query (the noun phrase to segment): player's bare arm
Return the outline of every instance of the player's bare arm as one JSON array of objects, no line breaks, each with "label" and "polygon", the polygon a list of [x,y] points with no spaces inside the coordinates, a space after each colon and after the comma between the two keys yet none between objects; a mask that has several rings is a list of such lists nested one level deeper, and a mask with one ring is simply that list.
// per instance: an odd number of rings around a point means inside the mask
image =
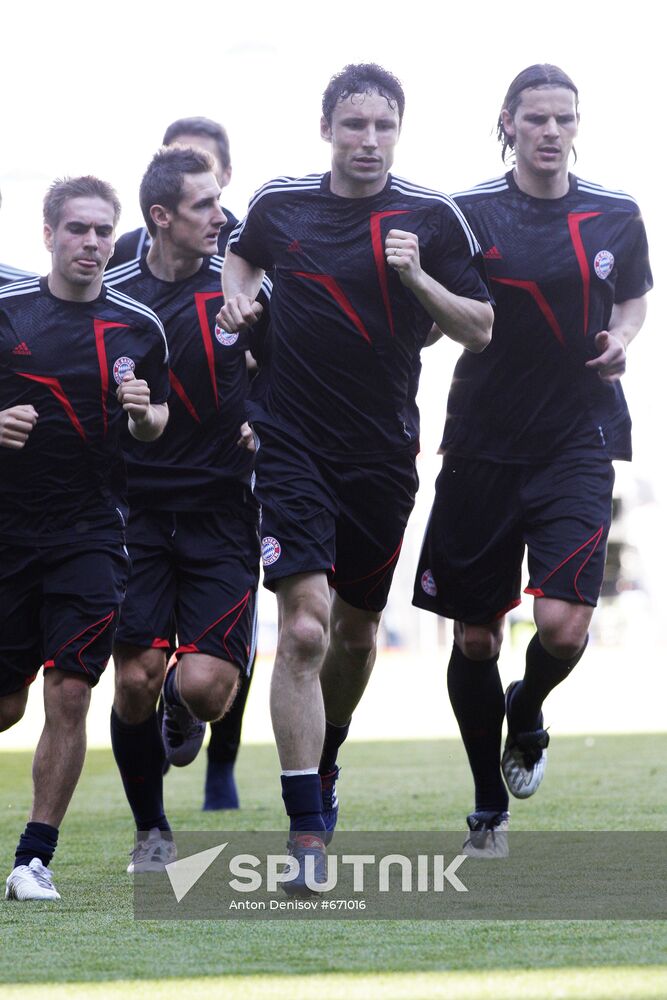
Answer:
[{"label": "player's bare arm", "polygon": [[626,353],[628,345],[637,336],[645,319],[647,306],[646,295],[614,305],[611,316],[608,330],[599,332],[595,338],[595,347],[599,354],[596,358],[586,363],[586,367],[596,371],[603,382],[611,383],[619,380],[626,370]]},{"label": "player's bare arm", "polygon": [[162,433],[167,423],[168,417],[168,407],[166,403],[156,404],[150,404],[150,389],[145,380],[136,378],[128,373],[121,383],[117,391],[117,397],[124,410],[128,415],[128,429],[135,439],[143,441],[152,441],[157,439]]},{"label": "player's bare arm", "polygon": [[217,321],[219,325],[229,332],[236,332],[255,324],[262,314],[264,308],[255,300],[260,288],[265,272],[237,254],[227,251],[222,274],[222,281],[225,304],[218,314]]},{"label": "player's bare arm", "polygon": [[38,413],[31,404],[14,406],[0,412],[0,445],[15,450],[23,448],[38,419]]},{"label": "player's bare arm", "polygon": [[[475,353],[481,352],[490,343],[493,320],[493,312],[491,304],[453,294],[424,271],[420,261],[418,235],[392,228],[387,235],[385,242],[385,254],[388,266],[397,271],[400,279],[405,286],[411,289],[432,318],[437,329],[450,339]],[[433,343],[436,338],[431,330],[428,343]]]}]

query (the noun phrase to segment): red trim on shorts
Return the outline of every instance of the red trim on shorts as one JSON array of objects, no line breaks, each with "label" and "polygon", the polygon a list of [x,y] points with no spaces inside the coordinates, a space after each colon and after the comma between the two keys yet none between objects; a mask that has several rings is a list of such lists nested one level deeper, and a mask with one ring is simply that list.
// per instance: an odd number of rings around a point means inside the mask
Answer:
[{"label": "red trim on shorts", "polygon": [[170,649],[171,643],[166,639],[155,637],[152,641],[149,648],[160,649]]},{"label": "red trim on shorts", "polygon": [[350,586],[367,580],[378,574],[380,574],[374,585],[367,590],[364,596],[364,600],[368,610],[374,610],[369,607],[369,599],[373,592],[380,587],[392,566],[397,560],[401,550],[403,542],[402,538],[393,554],[385,563],[368,574],[357,579],[342,581],[334,580],[331,585],[336,591],[339,586]]},{"label": "red trim on shorts", "polygon": [[395,551],[386,562],[366,575],[359,578],[341,581],[336,581],[337,584],[342,585],[349,585],[362,582],[380,572],[389,568],[393,562],[395,562],[399,555],[403,544],[403,539],[401,539]]},{"label": "red trim on shorts", "polygon": [[237,611],[238,613],[225,632],[223,638],[223,645],[228,657],[228,662],[236,663],[227,643],[227,639],[239,620],[245,612],[252,592],[248,590],[242,599],[233,607],[227,611],[214,621],[191,643],[178,647],[176,651],[177,658],[188,653],[197,653],[201,651],[196,644],[200,642],[213,628],[230,615]]},{"label": "red trim on shorts", "polygon": [[178,657],[185,654],[192,653],[196,653],[200,652],[197,646],[193,643],[180,646],[176,649],[175,654]]},{"label": "red trim on shorts", "polygon": [[53,659],[44,663],[44,668],[51,667],[55,667],[55,660],[62,652],[66,647],[84,635],[89,631],[99,625],[101,626],[97,632],[82,646],[77,655],[77,659],[81,667],[85,673],[89,674],[90,672],[84,663],[82,657],[84,652],[111,624],[116,616],[116,611],[108,613],[110,614],[88,626],[65,642],[61,646],[54,655]]},{"label": "red trim on shorts", "polygon": [[[564,559],[546,576],[542,582],[542,586],[560,569],[594,541],[594,543],[590,551],[575,574],[573,584],[574,590],[578,598],[581,603],[587,603],[585,599],[579,591],[577,584],[579,577],[597,549],[604,533],[604,525],[601,525],[599,529],[585,542]],[[536,596],[546,597],[541,588],[526,588],[525,593],[532,593]],[[539,594],[535,593],[536,589],[541,591]]]},{"label": "red trim on shorts", "polygon": [[524,593],[539,598],[545,597],[544,591],[540,588],[531,588],[527,587],[524,589]]},{"label": "red trim on shorts", "polygon": [[503,617],[510,611],[521,604],[521,597],[513,600],[505,607],[494,615],[491,621],[496,621]]}]

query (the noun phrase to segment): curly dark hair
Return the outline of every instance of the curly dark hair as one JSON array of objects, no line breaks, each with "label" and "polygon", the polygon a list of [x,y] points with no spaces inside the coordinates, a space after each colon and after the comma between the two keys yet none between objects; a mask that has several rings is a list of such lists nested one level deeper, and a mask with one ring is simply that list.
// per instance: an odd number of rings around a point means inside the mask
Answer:
[{"label": "curly dark hair", "polygon": [[343,70],[333,76],[323,94],[322,103],[322,112],[327,123],[331,126],[333,111],[337,104],[353,94],[372,93],[376,92],[387,100],[390,106],[398,110],[399,125],[402,121],[405,105],[405,95],[400,81],[391,73],[375,63],[346,64]]}]

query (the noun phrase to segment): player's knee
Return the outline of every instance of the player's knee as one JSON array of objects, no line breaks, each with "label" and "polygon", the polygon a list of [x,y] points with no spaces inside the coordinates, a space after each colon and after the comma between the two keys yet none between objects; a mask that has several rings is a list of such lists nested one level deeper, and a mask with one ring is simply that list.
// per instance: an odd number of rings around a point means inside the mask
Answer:
[{"label": "player's knee", "polygon": [[284,623],[279,635],[279,645],[281,652],[303,663],[322,659],[326,650],[328,639],[328,624],[318,614],[305,611],[301,611]]},{"label": "player's knee", "polygon": [[212,722],[222,717],[231,707],[239,686],[239,671],[232,663],[211,657],[200,657],[197,662],[192,662],[194,657],[183,657],[179,665],[180,677],[179,689],[181,696],[195,716],[203,721]]},{"label": "player's knee", "polygon": [[503,629],[501,625],[494,627],[487,627],[463,625],[456,623],[455,632],[456,643],[467,658],[474,661],[483,661],[491,659],[498,655],[501,648],[503,636]]},{"label": "player's knee", "polygon": [[84,725],[90,702],[91,688],[86,678],[78,674],[52,670],[45,673],[44,704],[46,721],[64,729],[75,729]]},{"label": "player's knee", "polygon": [[160,651],[149,649],[150,650],[136,651],[133,655],[116,650],[114,654],[115,668],[115,689],[114,704],[119,715],[128,722],[133,721],[133,717],[138,714],[143,718],[153,709],[158,699],[164,677],[164,654]]},{"label": "player's knee", "polygon": [[351,624],[346,621],[338,620],[333,626],[332,639],[337,647],[343,654],[347,660],[358,661],[365,664],[370,656],[374,653],[376,648],[379,620],[368,620],[363,622]]},{"label": "player's knee", "polygon": [[7,730],[20,721],[24,715],[27,702],[27,689],[25,693],[23,691],[0,698],[0,732]]},{"label": "player's knee", "polygon": [[586,642],[587,630],[578,627],[573,623],[567,623],[559,626],[553,625],[547,628],[542,628],[539,632],[540,642],[544,649],[553,657],[560,660],[569,660],[575,658],[582,650]]}]

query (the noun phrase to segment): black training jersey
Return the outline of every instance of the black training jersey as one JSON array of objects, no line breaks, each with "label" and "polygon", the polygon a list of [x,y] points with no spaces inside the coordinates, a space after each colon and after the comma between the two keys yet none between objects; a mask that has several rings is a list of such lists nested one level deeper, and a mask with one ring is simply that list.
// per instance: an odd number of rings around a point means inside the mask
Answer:
[{"label": "black training jersey", "polygon": [[272,274],[270,353],[252,387],[249,410],[252,420],[283,428],[316,452],[331,457],[379,457],[418,445],[418,413],[415,400],[419,376],[419,352],[432,325],[431,317],[385,261],[384,240],[392,227],[415,233],[419,238],[422,267],[455,294],[487,301],[480,249],[460,210],[449,197],[389,175],[385,188],[374,196],[356,199],[343,198],[330,193],[330,174],[273,180],[260,189],[250,203],[248,214],[230,237],[229,249]]},{"label": "black training jersey", "polygon": [[7,265],[0,264],[0,286],[30,277],[35,276],[30,272],[24,271]]},{"label": "black training jersey", "polygon": [[[145,257],[151,245],[151,238],[146,227],[140,227],[119,237],[115,244],[114,253],[107,265],[107,271],[140,257]],[[238,223],[237,217],[223,206],[222,210],[226,217],[227,221],[220,231],[218,241],[219,255],[224,256],[225,251],[229,236]]]},{"label": "black training jersey", "polygon": [[128,419],[115,395],[125,373],[132,371],[149,384],[153,404],[166,401],[169,392],[166,339],[161,323],[151,310],[113,289],[103,286],[100,296],[92,302],[67,302],[51,294],[46,278],[35,277],[0,289],[0,410],[31,403],[39,417],[24,447],[17,451],[0,446],[0,539],[45,544],[74,543],[116,535],[126,513],[125,469],[120,443],[121,432]]},{"label": "black training jersey", "polygon": [[[248,381],[245,351],[248,346],[248,334],[229,334],[216,325],[216,316],[223,303],[221,284],[222,257],[205,257],[195,275],[179,281],[165,281],[153,275],[144,257],[107,272],[105,282],[112,288],[122,289],[157,312],[165,326],[170,356],[170,420],[160,439],[149,444],[137,441],[128,434],[124,437],[131,504],[170,510],[212,510],[232,491],[235,483],[249,484],[252,468],[252,453],[237,445],[241,425],[246,419],[246,401]],[[266,278],[262,298],[265,303],[271,283]]]},{"label": "black training jersey", "polygon": [[631,458],[630,419],[620,383],[606,384],[584,364],[596,355],[594,336],[608,327],[613,305],[645,294],[652,284],[645,230],[637,204],[630,196],[571,176],[569,192],[561,199],[538,199],[520,192],[511,173],[454,196],[470,222],[482,246],[496,306],[492,342],[482,354],[463,353],[456,367],[449,399],[443,446],[448,452],[506,462],[537,462],[569,447],[601,448],[612,458]]}]

